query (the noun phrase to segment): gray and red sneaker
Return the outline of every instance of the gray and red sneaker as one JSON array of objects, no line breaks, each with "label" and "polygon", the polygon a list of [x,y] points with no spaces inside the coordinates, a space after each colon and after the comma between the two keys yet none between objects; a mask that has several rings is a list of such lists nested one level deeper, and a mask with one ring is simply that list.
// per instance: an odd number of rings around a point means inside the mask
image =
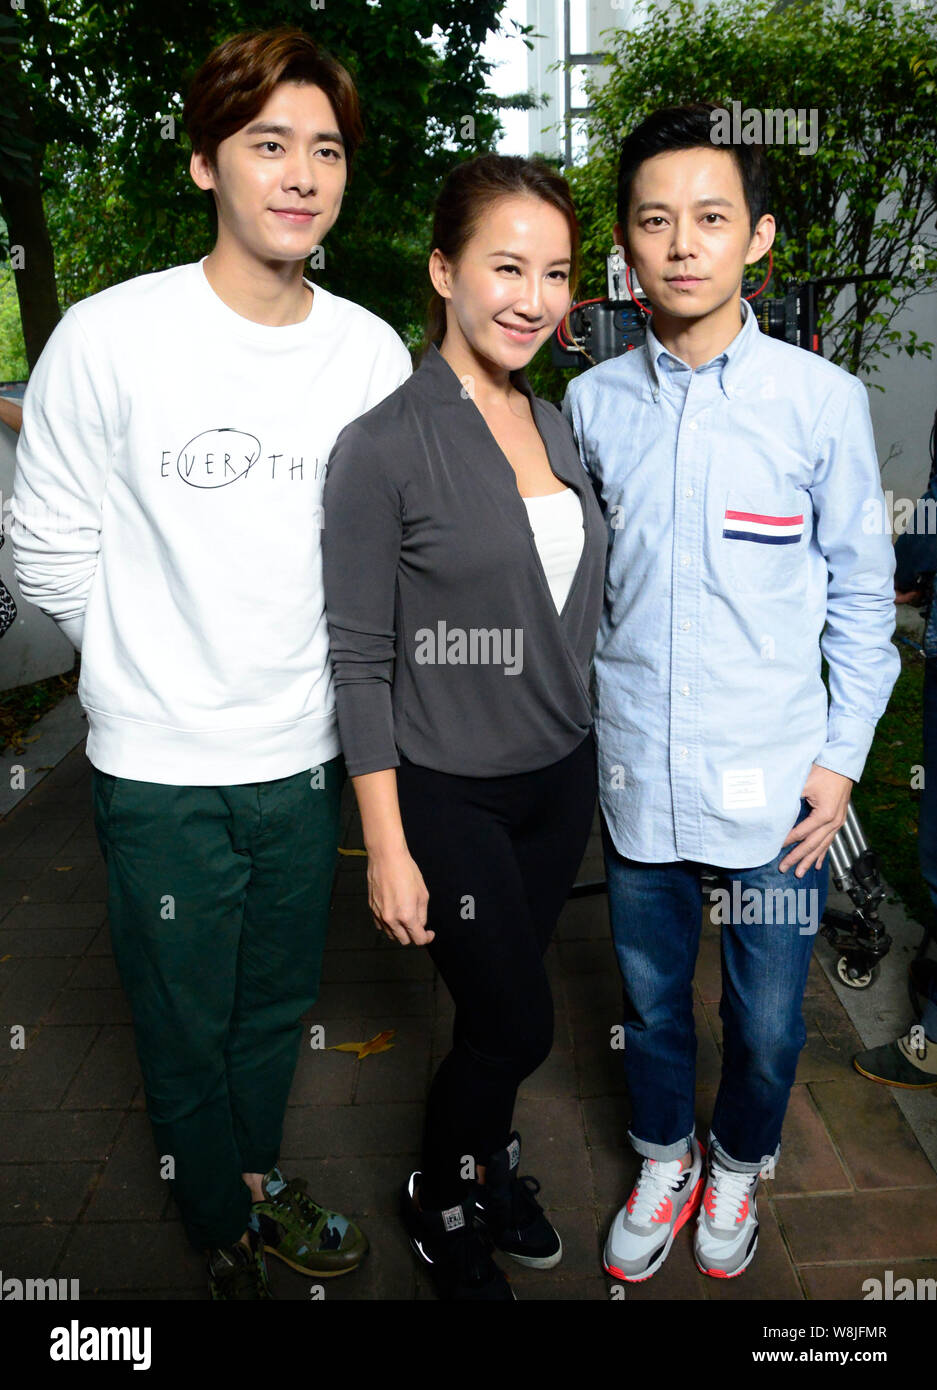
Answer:
[{"label": "gray and red sneaker", "polygon": [[620,1209],[613,1222],[605,1246],[603,1265],[607,1273],[626,1282],[642,1282],[657,1272],[669,1253],[676,1234],[699,1208],[703,1187],[703,1146],[693,1137],[691,1141],[692,1163],[684,1169],[680,1160],[664,1161],[644,1158],[637,1180],[625,1206]]},{"label": "gray and red sneaker", "polygon": [[694,1254],[699,1271],[715,1278],[731,1278],[741,1274],[749,1265],[756,1251],[759,1226],[755,1195],[760,1173],[740,1173],[723,1167],[710,1155],[709,1170],[694,1239]]}]

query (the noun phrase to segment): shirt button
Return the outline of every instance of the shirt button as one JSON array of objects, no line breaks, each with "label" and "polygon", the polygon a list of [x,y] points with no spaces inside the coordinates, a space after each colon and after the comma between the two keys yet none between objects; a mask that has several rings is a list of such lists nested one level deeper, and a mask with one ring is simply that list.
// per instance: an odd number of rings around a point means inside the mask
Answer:
[{"label": "shirt button", "polygon": [[681,629],[684,631],[689,631],[691,627],[691,623],[686,620],[681,623]]},{"label": "shirt button", "polygon": [[688,696],[690,692],[690,688],[688,684],[684,684],[681,688],[681,692],[684,696]]},{"label": "shirt button", "polygon": [[689,430],[694,431],[698,428],[697,421],[691,421],[688,426]]},{"label": "shirt button", "polygon": [[679,751],[679,757],[682,759],[688,757],[688,750],[686,747],[682,747]]},{"label": "shirt button", "polygon": [[680,563],[682,567],[688,567],[690,563],[690,558],[688,554],[682,554]]},{"label": "shirt button", "polygon": [[684,496],[691,499],[694,495],[694,489],[691,487],[686,487]]}]

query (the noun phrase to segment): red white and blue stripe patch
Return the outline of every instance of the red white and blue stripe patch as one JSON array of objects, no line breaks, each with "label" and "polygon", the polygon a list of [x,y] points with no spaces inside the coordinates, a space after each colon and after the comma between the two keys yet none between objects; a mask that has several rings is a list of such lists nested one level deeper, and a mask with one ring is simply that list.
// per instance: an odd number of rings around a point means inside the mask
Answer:
[{"label": "red white and blue stripe patch", "polygon": [[728,509],[725,513],[723,537],[772,545],[797,544],[803,532],[803,514],[779,516]]}]

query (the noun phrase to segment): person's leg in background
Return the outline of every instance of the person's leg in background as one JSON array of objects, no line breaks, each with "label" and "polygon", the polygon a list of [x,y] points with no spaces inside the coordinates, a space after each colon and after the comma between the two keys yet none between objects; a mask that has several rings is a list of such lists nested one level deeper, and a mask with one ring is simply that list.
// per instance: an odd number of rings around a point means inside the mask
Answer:
[{"label": "person's leg in background", "polygon": [[627,1282],[641,1282],[657,1272],[670,1252],[675,1236],[696,1210],[702,1193],[702,1149],[695,1137],[696,1042],[692,988],[703,917],[700,865],[686,861],[652,864],[629,860],[617,851],[603,816],[602,829],[612,935],[624,986],[623,1060],[631,1103],[629,1141],[644,1161],[627,1203],[615,1215],[606,1241],[603,1262],[607,1272]]},{"label": "person's leg in background", "polygon": [[[904,1035],[889,1042],[856,1054],[852,1063],[861,1074],[879,1082],[907,1089],[925,1089],[937,1086],[937,967],[933,960],[927,958],[912,965],[922,978],[920,1022],[915,1021]],[[928,657],[925,661],[923,696],[923,729],[924,777],[919,808],[918,847],[920,870],[929,891],[937,920],[937,657]]]}]

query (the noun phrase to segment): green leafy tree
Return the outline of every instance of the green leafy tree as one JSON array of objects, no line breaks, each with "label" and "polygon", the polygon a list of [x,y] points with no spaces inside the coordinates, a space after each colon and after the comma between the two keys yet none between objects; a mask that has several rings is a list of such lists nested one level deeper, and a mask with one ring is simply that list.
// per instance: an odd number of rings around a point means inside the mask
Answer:
[{"label": "green leafy tree", "polygon": [[[339,222],[327,238],[320,280],[327,288],[364,304],[416,338],[427,295],[426,257],[432,204],[441,180],[452,164],[493,147],[499,131],[498,108],[534,105],[525,93],[505,100],[485,91],[489,65],[478,52],[488,33],[497,30],[504,0],[349,0],[313,9],[307,0],[217,0],[208,7],[190,5],[187,0],[124,0],[107,5],[75,0],[32,0],[17,17],[17,57],[1,56],[0,90],[13,92],[12,119],[0,105],[0,154],[6,136],[32,139],[32,157],[0,175],[0,202],[12,244],[25,245],[27,272],[16,272],[29,359],[33,363],[59,316],[56,281],[65,304],[123,279],[196,258],[210,248],[212,237],[203,195],[188,177],[189,148],[180,118],[187,82],[215,44],[239,31],[291,24],[304,29],[352,71],[362,100],[368,139],[359,151]],[[25,292],[28,279],[44,296],[39,314]],[[43,234],[49,234],[50,256],[37,255]]]}]

